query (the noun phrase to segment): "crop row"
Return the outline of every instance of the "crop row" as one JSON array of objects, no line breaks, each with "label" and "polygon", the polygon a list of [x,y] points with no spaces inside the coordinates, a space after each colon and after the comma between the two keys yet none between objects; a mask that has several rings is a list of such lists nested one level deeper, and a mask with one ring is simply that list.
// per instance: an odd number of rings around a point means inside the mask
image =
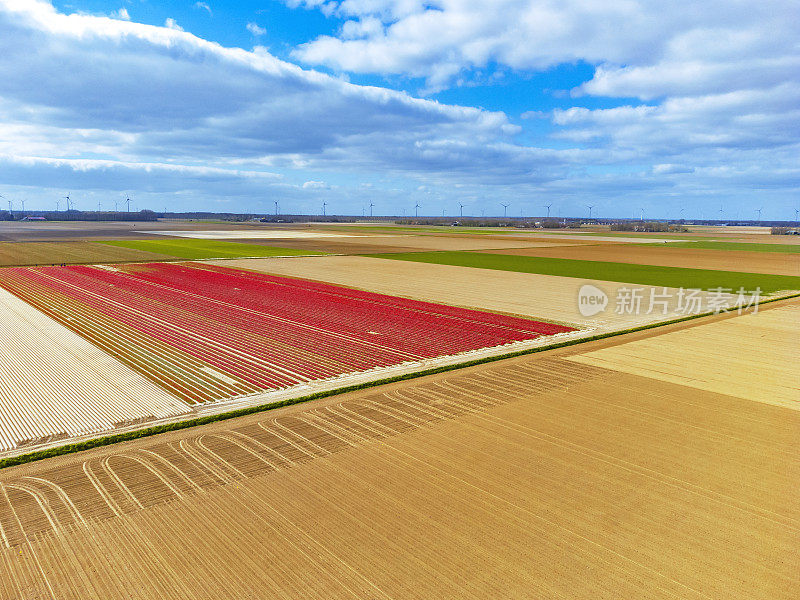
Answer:
[{"label": "crop row", "polygon": [[0,285],[115,356],[134,369],[188,402],[201,402],[285,387],[348,373],[504,344],[570,330],[566,327],[517,318],[364,292],[332,285],[203,265],[154,263],[110,269],[86,266],[2,269]]}]

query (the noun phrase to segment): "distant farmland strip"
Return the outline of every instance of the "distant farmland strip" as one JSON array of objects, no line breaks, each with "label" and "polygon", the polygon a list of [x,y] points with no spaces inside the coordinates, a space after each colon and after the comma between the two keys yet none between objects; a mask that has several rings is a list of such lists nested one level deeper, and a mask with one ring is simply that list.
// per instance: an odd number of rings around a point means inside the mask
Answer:
[{"label": "distant farmland strip", "polygon": [[21,266],[55,264],[76,264],[120,262],[150,261],[166,259],[171,257],[165,254],[159,254],[157,250],[150,251],[146,248],[136,249],[132,247],[114,247],[97,244],[93,242],[73,241],[56,241],[54,242],[0,242],[0,266]]},{"label": "distant farmland strip", "polygon": [[760,287],[764,294],[781,290],[800,290],[800,277],[672,267],[541,257],[515,256],[496,254],[465,252],[444,252],[401,253],[368,255],[377,258],[507,271],[540,274],[658,286],[708,289],[720,287],[736,290],[742,287],[749,291]]},{"label": "distant farmland strip", "polygon": [[143,251],[152,252],[183,259],[197,259],[239,257],[301,256],[320,254],[324,253],[308,250],[302,250],[214,240],[178,238],[174,239],[142,240],[117,240],[98,242],[105,245]]},{"label": "distant farmland strip", "polygon": [[741,242],[713,241],[703,241],[691,242],[670,243],[664,246],[666,248],[681,248],[736,251],[782,253],[796,254],[800,253],[800,244],[751,243]]},{"label": "distant farmland strip", "polygon": [[336,286],[211,266],[155,263],[144,265],[128,265],[114,269],[87,266],[63,267],[13,268],[0,270],[0,285],[113,355],[188,403],[204,402],[290,386],[350,373],[504,344],[572,330],[568,327],[341,288]]}]

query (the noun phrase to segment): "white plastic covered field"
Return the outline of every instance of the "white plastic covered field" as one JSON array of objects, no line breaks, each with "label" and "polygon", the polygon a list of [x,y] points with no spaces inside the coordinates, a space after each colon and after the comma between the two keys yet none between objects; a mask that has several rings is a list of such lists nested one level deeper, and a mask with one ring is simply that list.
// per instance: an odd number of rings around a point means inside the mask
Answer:
[{"label": "white plastic covered field", "polygon": [[190,412],[187,405],[82,338],[4,290],[0,289],[0,452],[33,442],[112,429],[119,424],[142,419],[165,417]]}]

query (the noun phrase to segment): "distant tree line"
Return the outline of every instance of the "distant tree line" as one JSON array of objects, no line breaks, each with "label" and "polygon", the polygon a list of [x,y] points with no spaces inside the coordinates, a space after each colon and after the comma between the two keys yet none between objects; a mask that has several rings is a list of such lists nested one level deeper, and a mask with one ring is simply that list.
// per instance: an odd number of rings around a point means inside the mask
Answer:
[{"label": "distant tree line", "polygon": [[145,210],[134,212],[107,212],[70,210],[66,211],[15,211],[11,213],[7,211],[0,211],[0,221],[20,221],[28,217],[42,217],[49,221],[114,221],[145,222],[158,221],[159,215],[153,211]]},{"label": "distant tree line", "polygon": [[615,231],[640,232],[687,232],[688,229],[678,224],[669,224],[668,222],[656,221],[623,221],[610,224],[610,230]]}]

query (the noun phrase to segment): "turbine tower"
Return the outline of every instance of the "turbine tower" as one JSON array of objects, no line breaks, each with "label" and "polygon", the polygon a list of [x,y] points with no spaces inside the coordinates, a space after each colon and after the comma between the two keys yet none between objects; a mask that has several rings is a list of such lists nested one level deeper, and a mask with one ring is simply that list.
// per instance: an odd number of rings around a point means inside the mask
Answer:
[{"label": "turbine tower", "polygon": [[758,222],[761,222],[761,216],[763,208],[764,207],[760,207],[762,208],[756,209],[756,211],[758,214]]},{"label": "turbine tower", "polygon": [[373,216],[373,207],[375,206],[373,202],[371,200],[369,205],[370,209],[370,213],[369,215],[371,219]]},{"label": "turbine tower", "polygon": [[592,216],[592,210],[594,207],[594,205],[588,205],[589,215],[589,220],[591,220]]},{"label": "turbine tower", "polygon": [[643,221],[644,219],[644,209],[642,208],[640,208],[640,221]]},{"label": "turbine tower", "polygon": [[275,214],[277,217],[278,213],[278,201],[276,200],[274,201],[275,209]]},{"label": "turbine tower", "polygon": [[510,204],[508,203],[501,203],[501,207],[502,205],[504,209],[504,218],[508,217],[507,216],[507,209]]},{"label": "turbine tower", "polygon": [[552,206],[552,202],[551,204],[545,205],[544,206],[547,210],[547,217],[549,220],[550,215],[550,211]]},{"label": "turbine tower", "polygon": [[68,194],[64,197],[66,201],[66,210],[69,211],[71,207],[71,203],[69,194]]},{"label": "turbine tower", "polygon": [[463,209],[465,205],[466,204],[460,203],[459,202],[460,212],[460,217],[464,218],[463,217]]},{"label": "turbine tower", "polygon": [[415,203],[415,217],[418,217],[418,209],[422,206],[418,203],[419,202]]},{"label": "turbine tower", "polygon": [[325,201],[323,201],[322,206],[323,211],[322,214],[324,216],[326,216],[326,210],[327,202]]},{"label": "turbine tower", "polygon": [[130,212],[130,208],[131,200],[128,196],[126,196],[127,210],[127,212]]}]

